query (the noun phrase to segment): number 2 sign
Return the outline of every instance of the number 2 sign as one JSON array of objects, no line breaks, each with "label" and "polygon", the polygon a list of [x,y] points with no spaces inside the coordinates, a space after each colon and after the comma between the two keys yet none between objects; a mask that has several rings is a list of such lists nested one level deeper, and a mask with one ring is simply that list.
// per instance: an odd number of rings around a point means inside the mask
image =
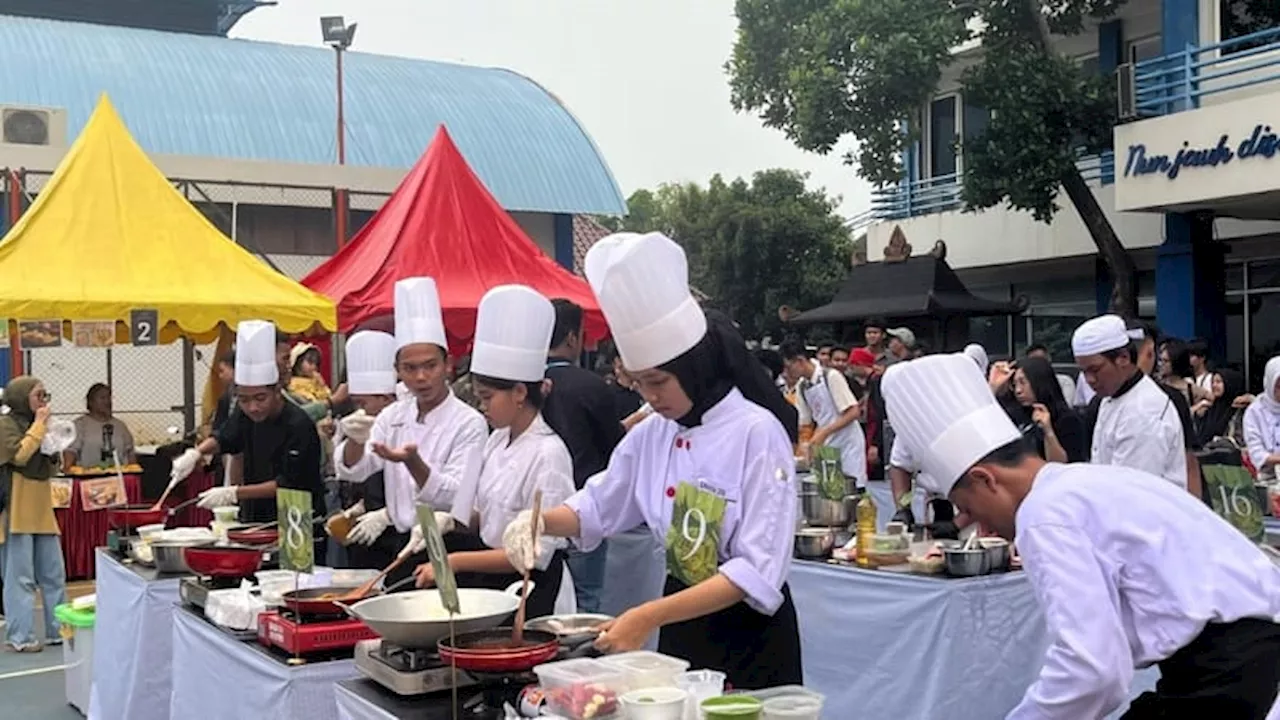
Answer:
[{"label": "number 2 sign", "polygon": [[158,344],[158,311],[153,309],[135,309],[130,312],[130,332],[132,346],[153,346]]}]

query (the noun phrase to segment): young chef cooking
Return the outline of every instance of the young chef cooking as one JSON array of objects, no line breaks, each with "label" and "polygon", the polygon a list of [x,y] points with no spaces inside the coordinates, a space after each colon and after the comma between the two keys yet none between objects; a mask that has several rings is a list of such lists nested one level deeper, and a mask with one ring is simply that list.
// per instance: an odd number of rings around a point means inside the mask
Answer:
[{"label": "young chef cooking", "polygon": [[1121,318],[1115,315],[1104,315],[1085,322],[1074,333],[1072,339],[1073,353],[1086,381],[1102,399],[1093,431],[1091,461],[1097,464],[1130,467],[1159,476],[1186,490],[1188,482],[1187,466],[1182,425],[1178,412],[1167,394],[1138,367],[1132,336]]},{"label": "young chef cooking", "polygon": [[784,375],[789,383],[797,383],[799,387],[798,400],[807,408],[817,427],[810,437],[808,446],[812,454],[819,447],[828,445],[838,452],[841,472],[854,481],[854,488],[861,489],[866,487],[867,477],[866,445],[862,427],[859,422],[860,408],[842,373],[811,360],[802,344],[794,341],[783,342],[779,350],[784,362]]},{"label": "young chef cooking", "polygon": [[371,545],[393,526],[398,544],[422,559],[404,564],[387,578],[391,584],[409,575],[415,563],[425,561],[425,543],[410,534],[417,527],[416,506],[419,501],[450,514],[465,525],[469,524],[487,427],[480,414],[456,398],[450,391],[447,343],[435,281],[428,277],[402,279],[395,284],[395,371],[414,396],[395,402],[373,419],[357,413],[342,419],[341,428],[347,440],[336,460],[338,477],[356,483],[382,470],[386,507],[363,514],[348,536],[348,542]]},{"label": "young chef cooking", "polygon": [[[226,422],[213,435],[174,460],[172,471],[174,481],[180,481],[189,475],[203,456],[220,454],[241,455],[243,484],[214,487],[201,493],[198,505],[203,508],[240,505],[239,520],[243,523],[263,523],[276,521],[276,488],[305,490],[311,492],[315,517],[325,516],[325,494],[321,470],[321,445],[315,422],[300,408],[285,398],[276,356],[276,329],[271,322],[251,320],[238,324],[235,375],[235,406]],[[315,557],[322,559],[325,541],[323,533],[318,533]]]},{"label": "young chef cooking", "polygon": [[[780,418],[795,417],[732,325],[715,315],[709,320],[690,294],[683,249],[663,235],[622,233],[602,239],[586,254],[585,270],[627,369],[656,413],[629,431],[612,456],[607,469],[561,506],[548,510],[538,519],[545,534],[571,539],[579,547],[589,551],[603,539],[646,523],[666,547],[668,577],[663,598],[634,607],[606,625],[596,645],[609,653],[641,648],[653,631],[660,629],[659,651],[689,660],[693,667],[722,669],[734,687],[750,689],[802,683],[800,646],[794,606],[785,582],[790,565],[797,508],[792,441]],[[533,566],[535,553],[529,535],[534,518],[525,510],[506,528],[503,545],[516,568]]]},{"label": "young chef cooking", "polygon": [[[396,391],[395,355],[396,343],[394,336],[383,332],[366,330],[354,334],[346,341],[345,348],[349,392],[357,408],[358,419],[347,424],[358,432],[355,440],[342,435],[335,448],[335,458],[342,456],[346,442],[367,443],[370,428],[378,415],[395,401]],[[348,548],[351,565],[356,568],[381,569],[391,563],[404,546],[404,539],[393,528],[389,527],[370,542],[352,542]],[[354,484],[361,499],[340,514],[352,520],[386,508],[384,470],[378,469]]]},{"label": "young chef cooking", "polygon": [[[541,490],[545,507],[558,507],[574,492],[572,459],[564,442],[549,428],[539,411],[543,403],[546,354],[555,321],[555,310],[547,299],[526,286],[506,285],[488,291],[479,304],[474,348],[470,368],[475,390],[494,432],[488,437],[476,497],[480,543],[473,550],[451,552],[448,557],[459,586],[503,589],[521,577],[503,550],[503,532],[516,514],[532,507],[536,490]],[[534,585],[527,604],[528,618],[552,614],[564,572],[563,540],[549,536],[540,538],[531,575]],[[426,563],[416,569],[418,587],[434,584],[433,565]]]},{"label": "young chef cooking", "polygon": [[934,488],[984,525],[1017,544],[1024,567],[1045,616],[1051,641],[1040,675],[1008,718],[1015,720],[1098,720],[1126,702],[1135,669],[1157,664],[1162,674],[1155,690],[1134,700],[1123,720],[1173,717],[1262,720],[1276,699],[1280,673],[1280,570],[1251,542],[1193,496],[1154,475],[1129,468],[1047,463],[1020,436],[971,362],[945,354],[890,367],[882,384],[888,411],[900,436],[921,451],[921,463]]}]

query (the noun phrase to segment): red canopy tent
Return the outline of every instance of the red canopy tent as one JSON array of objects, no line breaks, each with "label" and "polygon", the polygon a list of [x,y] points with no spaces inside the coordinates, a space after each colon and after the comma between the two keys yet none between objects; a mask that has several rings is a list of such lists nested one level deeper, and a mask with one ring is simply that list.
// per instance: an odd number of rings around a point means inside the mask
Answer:
[{"label": "red canopy tent", "polygon": [[441,126],[427,151],[379,211],[346,246],[302,280],[303,285],[332,299],[337,306],[339,328],[346,333],[358,327],[390,325],[396,280],[425,275],[435,279],[452,352],[460,355],[470,347],[479,302],[486,291],[502,284],[526,284],[549,298],[566,298],[584,307],[586,339],[591,343],[607,335],[607,326],[589,285],[545,255],[490,194],[459,152],[445,128]]}]

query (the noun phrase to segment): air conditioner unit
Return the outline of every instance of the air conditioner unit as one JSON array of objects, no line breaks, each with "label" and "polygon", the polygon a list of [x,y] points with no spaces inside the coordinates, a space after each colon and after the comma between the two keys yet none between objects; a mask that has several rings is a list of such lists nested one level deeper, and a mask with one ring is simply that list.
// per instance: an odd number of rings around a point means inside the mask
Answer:
[{"label": "air conditioner unit", "polygon": [[67,142],[67,129],[66,110],[59,108],[31,107],[6,105],[0,107],[0,143],[14,145],[66,147]]},{"label": "air conditioner unit", "polygon": [[1116,68],[1118,110],[1118,117],[1122,122],[1138,118],[1136,100],[1135,67],[1133,63],[1123,63]]}]

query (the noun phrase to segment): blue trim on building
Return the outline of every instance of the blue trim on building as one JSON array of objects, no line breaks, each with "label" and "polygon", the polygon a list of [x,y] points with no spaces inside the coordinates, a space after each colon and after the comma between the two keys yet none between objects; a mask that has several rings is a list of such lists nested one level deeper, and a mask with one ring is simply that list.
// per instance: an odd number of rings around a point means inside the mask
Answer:
[{"label": "blue trim on building", "polygon": [[[155,153],[289,163],[332,164],[335,160],[335,75],[333,50],[140,29],[0,15],[0,45],[6,52],[0,67],[0,103],[66,108],[69,136],[78,135],[102,93],[107,92],[142,148]],[[625,200],[605,161],[572,114],[547,89],[513,71],[351,52],[344,57],[348,165],[408,169],[421,157],[439,125],[445,125],[473,169],[507,210],[550,213],[625,215]]]},{"label": "blue trim on building", "polygon": [[574,268],[574,243],[573,216],[564,214],[557,214],[553,217],[554,227],[554,257],[557,263],[572,272]]}]

